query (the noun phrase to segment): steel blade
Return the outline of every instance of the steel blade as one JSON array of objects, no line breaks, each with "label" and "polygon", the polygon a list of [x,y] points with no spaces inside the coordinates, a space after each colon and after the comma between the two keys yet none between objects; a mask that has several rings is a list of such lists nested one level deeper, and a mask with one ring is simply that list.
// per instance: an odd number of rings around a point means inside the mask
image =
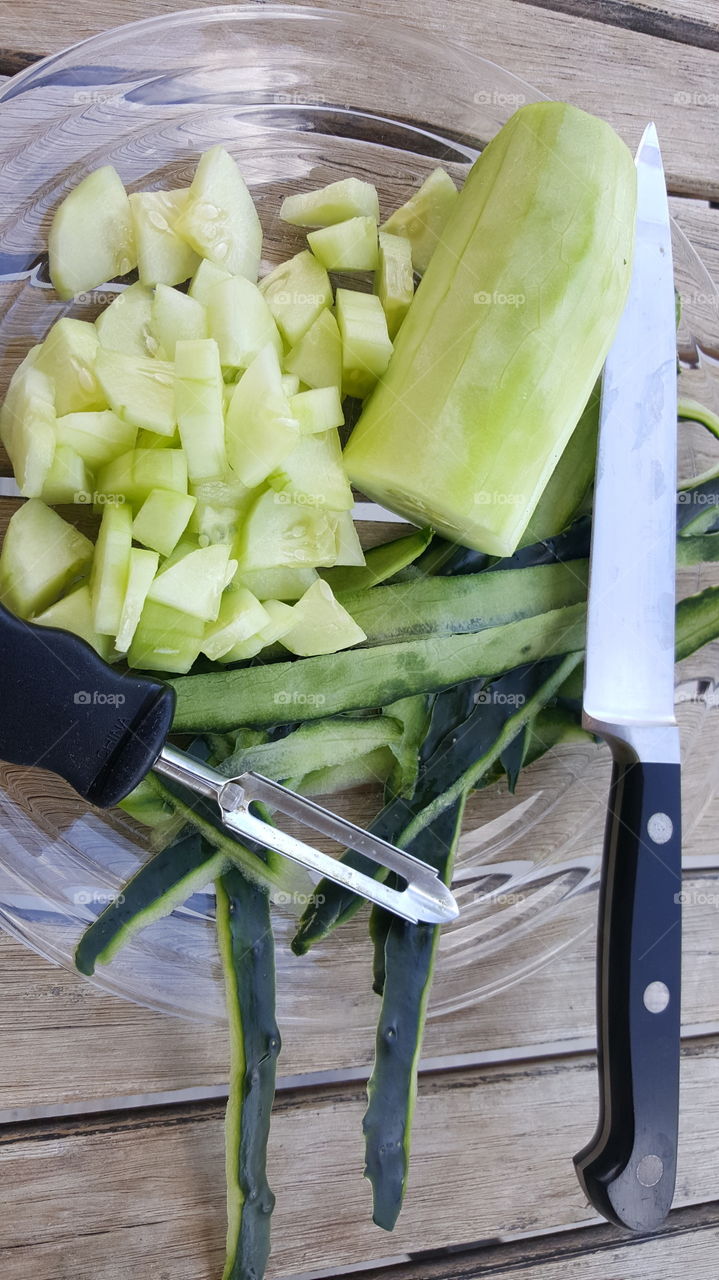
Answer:
[{"label": "steel blade", "polygon": [[603,375],[597,469],[594,504],[584,698],[584,719],[590,727],[674,725],[674,651],[677,395],[675,313],[670,224],[665,179],[655,126],[645,130],[636,158],[638,185],[636,238],[629,296]]}]

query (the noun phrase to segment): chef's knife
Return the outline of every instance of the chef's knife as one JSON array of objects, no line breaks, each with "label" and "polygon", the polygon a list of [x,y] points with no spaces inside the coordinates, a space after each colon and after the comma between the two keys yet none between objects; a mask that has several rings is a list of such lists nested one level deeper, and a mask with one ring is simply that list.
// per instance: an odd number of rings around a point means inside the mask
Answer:
[{"label": "chef's knife", "polygon": [[578,1176],[591,1202],[606,1218],[638,1232],[656,1227],[669,1211],[674,1191],[677,1147],[680,1027],[681,912],[680,764],[678,731],[674,715],[675,514],[677,417],[675,308],[669,215],[665,181],[655,126],[648,125],[637,153],[637,219],[633,268],[628,301],[604,369],[592,538],[584,702],[584,726],[606,738],[614,759],[604,850],[598,945],[598,1036],[600,1112],[595,1138],[574,1158]]},{"label": "chef's knife", "polygon": [[[458,915],[456,902],[434,868],[275,782],[251,771],[231,779],[166,742],[174,711],[175,695],[170,685],[132,673],[122,674],[110,667],[84,641],[67,632],[23,621],[0,605],[0,760],[26,767],[39,766],[64,778],[89,802],[104,809],[118,803],[136,787],[150,769],[217,803],[219,820],[233,836],[270,848],[411,922],[445,923]],[[364,855],[398,876],[399,886],[372,877],[255,815],[251,807],[257,803]]]}]

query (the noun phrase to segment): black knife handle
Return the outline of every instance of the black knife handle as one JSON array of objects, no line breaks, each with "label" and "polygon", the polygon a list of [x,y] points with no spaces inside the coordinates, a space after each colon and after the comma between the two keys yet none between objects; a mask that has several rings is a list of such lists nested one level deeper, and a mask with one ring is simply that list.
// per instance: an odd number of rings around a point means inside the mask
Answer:
[{"label": "black knife handle", "polygon": [[174,691],[164,683],[133,675],[120,674],[103,661],[88,644],[68,632],[25,622],[0,605],[0,760],[23,766],[38,766],[61,776],[92,804],[105,808],[116,804],[137,785],[157,760],[170,728],[174,709]]},{"label": "black knife handle", "polygon": [[580,1182],[593,1206],[611,1221],[635,1231],[654,1230],[671,1208],[675,1182],[678,1128],[681,956],[681,821],[680,768],[678,764],[615,761],[606,830],[600,906],[598,958],[598,1054],[601,1114],[593,1140],[574,1159]]}]

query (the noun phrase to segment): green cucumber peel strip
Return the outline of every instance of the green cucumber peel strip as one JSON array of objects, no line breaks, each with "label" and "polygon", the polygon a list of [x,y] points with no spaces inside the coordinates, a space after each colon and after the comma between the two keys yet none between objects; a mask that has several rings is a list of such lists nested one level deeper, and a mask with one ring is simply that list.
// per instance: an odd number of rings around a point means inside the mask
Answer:
[{"label": "green cucumber peel strip", "polygon": [[91,977],[97,964],[108,964],[114,957],[137,933],[157,920],[168,915],[194,893],[224,871],[230,863],[224,854],[204,841],[197,832],[191,832],[149,859],[125,885],[121,894],[107,906],[82,935],[75,952],[75,965],[79,972]]},{"label": "green cucumber peel strip", "polygon": [[297,719],[308,720],[389,703],[410,695],[429,692],[482,676],[489,678],[520,665],[583,649],[587,606],[583,602],[468,635],[449,635],[333,654],[294,662],[181,678],[169,682],[177,693],[175,732],[228,730],[237,720],[257,727],[277,723],[279,709],[291,704]]},{"label": "green cucumber peel strip", "polygon": [[432,538],[432,529],[425,528],[374,547],[365,552],[366,566],[340,566],[322,570],[321,575],[329,583],[334,593],[371,588],[393,577],[415,561],[427,548]]},{"label": "green cucumber peel strip", "polygon": [[401,749],[403,730],[399,720],[388,714],[359,719],[347,717],[329,718],[301,725],[282,738],[239,749],[217,766],[226,777],[233,777],[250,770],[255,771],[275,780],[299,779],[320,770],[352,762],[380,748]]},{"label": "green cucumber peel strip", "polygon": [[216,887],[216,928],[224,975],[230,1038],[230,1074],[225,1126],[228,1231],[223,1280],[262,1280],[270,1250],[270,1222],[275,1200],[267,1181],[266,1156],[280,1039],[276,1021],[274,945],[268,896],[233,866],[217,879]]},{"label": "green cucumber peel strip", "polygon": [[705,427],[715,438],[719,439],[719,416],[706,406],[690,398],[680,397],[677,406],[677,416],[680,421],[693,421]]},{"label": "green cucumber peel strip", "polygon": [[284,779],[283,783],[290,789],[306,796],[325,796],[357,786],[372,785],[384,787],[393,776],[396,765],[395,757],[388,748],[380,747],[355,759],[339,765],[322,768],[294,778]]},{"label": "green cucumber peel strip", "polygon": [[[526,670],[524,676],[529,696],[515,692],[522,702],[475,702],[483,682],[470,682],[448,691],[436,700],[429,732],[425,741],[417,790],[410,801],[399,797],[387,804],[369,828],[373,833],[405,848],[440,811],[477,783],[524,725],[551,699],[581,658],[576,652],[554,661],[546,661]],[[353,917],[364,901],[349,890],[323,879],[319,885],[314,899],[301,918],[291,947],[296,954],[303,954],[340,924]],[[342,860],[380,880],[386,876],[385,870],[350,850]],[[512,672],[512,688],[516,689],[518,677]]]},{"label": "green cucumber peel strip", "polygon": [[[373,1188],[373,1222],[386,1231],[393,1230],[402,1206],[408,1176],[412,1122],[415,1107],[419,1054],[440,931],[439,927],[428,924],[412,925],[393,917],[387,926],[384,938],[382,1006],[377,1028],[374,1067],[368,1083],[368,1106],[362,1122],[365,1139],[365,1174]],[[434,864],[441,863],[442,878],[449,883],[461,826],[465,798],[459,797],[408,848],[415,856],[426,859],[428,850],[434,853]],[[439,846],[442,852],[439,859],[436,853]]]}]

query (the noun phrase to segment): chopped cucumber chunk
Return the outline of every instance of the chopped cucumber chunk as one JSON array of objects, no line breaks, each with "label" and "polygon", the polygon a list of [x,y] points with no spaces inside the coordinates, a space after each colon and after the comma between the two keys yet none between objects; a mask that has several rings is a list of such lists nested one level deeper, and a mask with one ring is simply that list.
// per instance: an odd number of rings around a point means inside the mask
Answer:
[{"label": "chopped cucumber chunk", "polygon": [[236,642],[234,646],[223,655],[220,661],[226,663],[244,660],[254,657],[264,648],[277,641],[290,630],[294,620],[294,612],[292,607],[276,599],[269,599],[263,603],[268,620],[258,632],[246,639]]},{"label": "chopped cucumber chunk", "polygon": [[226,545],[216,544],[191,552],[156,578],[149,592],[148,600],[188,613],[204,621],[216,621],[221,600],[230,568],[233,574],[235,567],[229,558],[229,549]]},{"label": "chopped cucumber chunk", "polygon": [[337,652],[366,640],[365,634],[356,624],[350,615],[336,599],[328,583],[319,578],[293,607],[294,620],[291,629],[281,637],[281,644],[291,652],[299,656],[310,656]]},{"label": "chopped cucumber chunk", "polygon": [[197,501],[196,497],[162,489],[153,489],[145,500],[134,519],[132,531],[135,540],[164,556],[169,556],[175,548],[191,517]]},{"label": "chopped cucumber chunk", "polygon": [[88,175],[62,202],[56,211],[50,228],[48,240],[50,275],[54,287],[61,298],[67,299],[128,273],[138,264],[129,200],[121,179],[113,167],[107,165]]},{"label": "chopped cucumber chunk", "polygon": [[217,343],[223,368],[246,369],[258,353],[270,342],[281,357],[282,343],[278,329],[267,301],[256,285],[244,277],[236,276],[216,283],[208,292],[207,311],[210,335]]},{"label": "chopped cucumber chunk", "polygon": [[197,253],[234,275],[244,276],[253,281],[257,280],[262,246],[262,232],[258,216],[249,191],[234,160],[222,146],[216,145],[201,156],[190,188],[186,204],[175,222],[175,231],[188,242]]},{"label": "chopped cucumber chunk", "polygon": [[177,425],[174,401],[174,369],[171,362],[149,358],[140,358],[101,348],[97,351],[96,366],[97,377],[114,412],[125,421],[160,435],[173,436]]},{"label": "chopped cucumber chunk", "polygon": [[337,322],[331,311],[325,308],[284,358],[284,367],[287,372],[296,374],[302,383],[311,388],[342,387],[342,345]]},{"label": "chopped cucumber chunk", "polygon": [[231,546],[236,538],[241,517],[237,508],[233,506],[223,506],[204,500],[198,500],[190,522],[190,529],[197,536],[200,547],[219,543]]},{"label": "chopped cucumber chunk", "polygon": [[152,334],[158,345],[157,355],[172,362],[175,358],[176,343],[181,340],[192,340],[208,338],[208,318],[204,306],[195,299],[162,283],[157,285],[152,306],[151,326]]},{"label": "chopped cucumber chunk", "polygon": [[328,431],[302,436],[298,445],[284,460],[280,467],[269,477],[269,483],[277,492],[278,502],[284,496],[293,503],[320,507],[325,506],[335,511],[352,509],[353,503],[352,492],[343,467],[341,446],[337,429],[333,428]]},{"label": "chopped cucumber chunk", "polygon": [[337,545],[336,566],[348,566],[363,567],[366,563],[351,510],[337,512],[337,528],[336,535]]},{"label": "chopped cucumber chunk", "polygon": [[[326,270],[308,250],[304,250],[289,260],[281,264],[261,280],[259,286],[268,303],[282,336],[290,346],[294,346],[309,328],[323,309],[332,305],[332,288]],[[296,368],[288,372],[300,372]]]},{"label": "chopped cucumber chunk", "polygon": [[338,428],[344,424],[344,414],[338,388],[334,386],[325,386],[297,393],[290,398],[290,406],[299,423],[301,434],[308,435],[325,432],[334,428]]},{"label": "chopped cucumber chunk", "polygon": [[54,389],[52,379],[32,362],[25,360],[13,377],[0,416],[0,438],[8,453],[21,494],[26,497],[40,497],[52,466],[56,448],[56,425]]},{"label": "chopped cucumber chunk", "polygon": [[235,577],[235,584],[245,586],[265,604],[273,599],[284,601],[294,601],[300,598],[318,577],[316,568],[293,568],[285,566],[271,568],[265,568],[258,570],[240,568]]},{"label": "chopped cucumber chunk", "polygon": [[77,452],[68,445],[58,444],[55,449],[53,461],[44,481],[41,497],[48,505],[67,504],[87,504],[92,501],[93,491],[93,482],[84,460]]},{"label": "chopped cucumber chunk", "polygon": [[327,270],[375,270],[378,260],[378,234],[376,220],[371,217],[355,217],[346,221],[310,232],[307,237],[312,253]]},{"label": "chopped cucumber chunk", "polygon": [[128,653],[128,664],[134,668],[187,674],[199,655],[205,625],[203,621],[183,611],[147,600]]},{"label": "chopped cucumber chunk", "polygon": [[379,220],[379,203],[376,188],[370,183],[352,177],[331,183],[320,189],[307,193],[299,193],[285,198],[280,210],[280,218],[291,225],[325,227],[359,216],[367,216],[377,224]]},{"label": "chopped cucumber chunk", "polygon": [[231,277],[231,273],[207,259],[202,259],[193,277],[188,290],[189,296],[206,306],[212,289],[218,283]]},{"label": "chopped cucumber chunk", "polygon": [[285,394],[289,399],[299,393],[300,385],[300,380],[297,375],[290,373],[283,373],[282,378],[282,387]]},{"label": "chopped cucumber chunk", "polygon": [[68,446],[81,456],[90,469],[95,470],[132,449],[135,444],[138,432],[135,425],[124,421],[111,410],[72,412],[57,419],[56,426],[58,444]]},{"label": "chopped cucumber chunk", "polygon": [[163,436],[141,428],[137,433],[136,442],[136,447],[144,449],[177,449],[181,448],[181,444],[178,430],[171,436]]},{"label": "chopped cucumber chunk", "polygon": [[129,355],[141,358],[157,354],[157,342],[151,332],[153,294],[151,290],[137,282],[125,288],[95,320],[95,327],[100,344],[104,349],[119,351]]},{"label": "chopped cucumber chunk", "polygon": [[226,421],[227,456],[234,473],[243,484],[251,488],[261,483],[297,445],[300,439],[298,423],[292,412],[282,386],[282,376],[276,349],[269,343],[254,359],[237,384],[227,410]]},{"label": "chopped cucumber chunk", "polygon": [[206,630],[202,645],[202,652],[212,660],[219,660],[237,644],[252,637],[270,623],[270,615],[256,597],[246,587],[225,592],[221,603],[217,621]]},{"label": "chopped cucumber chunk", "polygon": [[378,264],[374,281],[374,291],[380,299],[387,322],[389,337],[393,340],[410,306],[414,293],[414,283],[411,246],[408,239],[382,230],[379,234],[379,251]]},{"label": "chopped cucumber chunk", "polygon": [[83,584],[71,593],[59,600],[33,619],[36,624],[60,629],[71,632],[84,640],[106,661],[112,661],[114,647],[112,637],[100,634],[94,630],[91,596],[88,584]]},{"label": "chopped cucumber chunk", "polygon": [[121,653],[126,653],[130,646],[134,636],[151,586],[158,568],[159,556],[156,551],[132,548],[130,554],[127,584],[116,640],[116,648]]},{"label": "chopped cucumber chunk", "polygon": [[362,398],[369,394],[378,379],[386,370],[393,350],[382,305],[377,296],[338,288],[336,295],[336,315],[342,343],[342,393]]},{"label": "chopped cucumber chunk", "polygon": [[[132,450],[110,462],[98,472],[96,479],[96,489],[103,506],[107,501],[126,502],[136,505],[143,504],[153,489],[164,489],[183,494],[187,493],[187,464],[184,452],[179,449],[145,449]],[[101,501],[104,494],[105,502]]]},{"label": "chopped cucumber chunk", "polygon": [[101,634],[116,636],[119,628],[124,600],[127,588],[132,542],[132,512],[129,504],[107,505],[104,509],[94,555],[90,580],[94,629]]},{"label": "chopped cucumber chunk", "polygon": [[130,195],[129,199],[137,252],[139,278],[142,284],[150,286],[161,284],[172,286],[188,280],[199,266],[199,254],[174,230],[174,224],[187,205],[189,193],[187,189],[180,190],[141,192]]},{"label": "chopped cucumber chunk", "polygon": [[451,178],[443,169],[438,168],[430,174],[416,193],[383,224],[382,231],[407,238],[411,246],[412,261],[415,271],[424,274],[457,198],[458,192]]},{"label": "chopped cucumber chunk", "polygon": [[52,379],[55,390],[55,406],[58,416],[77,411],[106,408],[108,402],[96,376],[96,358],[98,354],[99,341],[95,325],[84,321],[63,317],[52,326],[38,354],[36,364]]},{"label": "chopped cucumber chunk", "polygon": [[336,562],[336,516],[318,507],[310,507],[287,501],[287,495],[268,490],[257,499],[240,530],[234,552],[239,562],[241,579],[247,570],[272,568],[282,566],[295,568],[304,567],[330,566]]},{"label": "chopped cucumber chunk", "polygon": [[196,481],[222,475],[227,468],[222,374],[218,347],[212,338],[177,342],[176,352],[175,403],[182,446],[186,456],[189,479]]},{"label": "chopped cucumber chunk", "polygon": [[93,543],[38,498],[32,498],[21,506],[10,519],[0,553],[0,601],[20,617],[27,618],[48,608],[89,565],[93,556]]}]

